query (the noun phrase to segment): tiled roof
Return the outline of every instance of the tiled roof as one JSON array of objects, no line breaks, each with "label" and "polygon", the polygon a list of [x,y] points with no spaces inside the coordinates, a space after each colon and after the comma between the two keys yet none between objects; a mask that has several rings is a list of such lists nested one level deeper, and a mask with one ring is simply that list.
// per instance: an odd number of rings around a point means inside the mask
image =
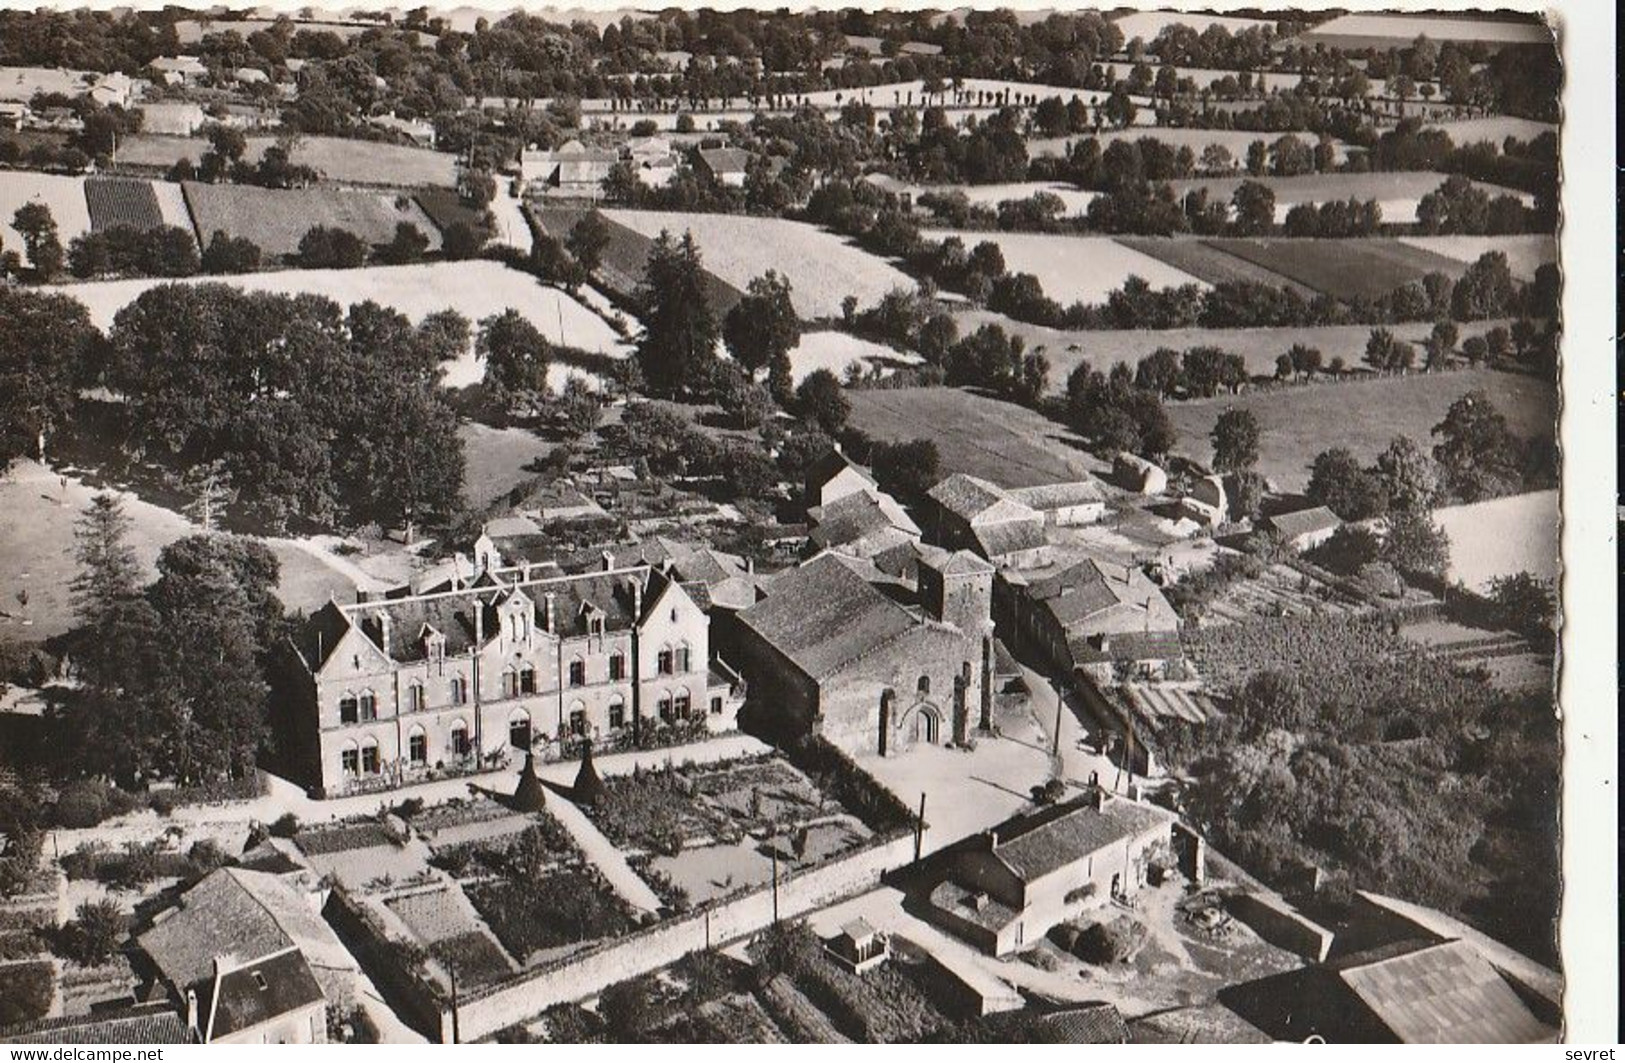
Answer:
[{"label": "tiled roof", "polygon": [[213,1040],[246,1030],[325,999],[319,984],[299,950],[291,948],[274,955],[258,959],[226,971],[212,984],[208,1001],[200,1000],[200,1010],[208,1014],[207,1035]]},{"label": "tiled roof", "polygon": [[821,486],[827,483],[842,471],[849,468],[857,473],[872,486],[877,486],[872,474],[864,467],[852,461],[839,451],[830,449],[808,467],[807,478],[809,485]]},{"label": "tiled roof", "polygon": [[700,149],[698,154],[712,172],[718,174],[727,172],[744,173],[751,158],[751,154],[741,148],[726,148]]},{"label": "tiled roof", "polygon": [[110,1011],[40,1020],[0,1029],[0,1043],[15,1044],[185,1044],[190,1040],[185,1024],[179,1014],[163,1006],[146,1005]]},{"label": "tiled roof", "polygon": [[1033,583],[1028,593],[1034,600],[1045,603],[1062,627],[1067,629],[1109,609],[1121,605],[1145,612],[1158,627],[1172,626],[1177,620],[1158,587],[1136,567],[1087,557],[1078,564]]},{"label": "tiled roof", "polygon": [[1128,1043],[1128,1030],[1121,1013],[1111,1004],[1101,1003],[1052,1012],[1041,1016],[1034,1021],[1034,1031],[1043,1033],[1046,1043],[1119,1044]]},{"label": "tiled roof", "polygon": [[1020,913],[991,896],[950,880],[946,880],[939,883],[930,893],[929,900],[934,907],[985,928],[997,932],[1017,918]]},{"label": "tiled roof", "polygon": [[228,954],[240,957],[267,956],[296,946],[318,968],[353,970],[357,964],[327,924],[306,902],[304,896],[273,874],[228,867],[212,873],[182,896],[180,905],[137,939],[141,948],[151,957],[166,981],[181,990],[213,979],[215,956]]},{"label": "tiled roof", "polygon": [[1176,630],[1113,633],[1105,636],[1106,645],[1103,649],[1095,647],[1087,636],[1069,639],[1068,644],[1075,663],[1080,664],[1113,661],[1163,661],[1179,659],[1183,654],[1181,638]]},{"label": "tiled roof", "polygon": [[1004,521],[999,523],[973,526],[972,533],[984,556],[990,558],[997,558],[1021,551],[1038,549],[1048,544],[1041,519]]},{"label": "tiled roof", "polygon": [[1450,941],[1361,964],[1356,959],[1340,970],[1341,979],[1402,1043],[1480,1043],[1521,1044],[1550,1042],[1556,1034],[1533,1015],[1501,975],[1465,942]]},{"label": "tiled roof", "polygon": [[809,517],[817,522],[808,535],[815,544],[824,547],[836,547],[857,542],[872,534],[890,529],[905,530],[899,528],[891,515],[887,513],[878,500],[865,492],[855,492],[809,512]]},{"label": "tiled roof", "polygon": [[967,520],[971,520],[1001,502],[1013,502],[1013,497],[1006,490],[984,479],[963,473],[956,473],[939,482],[928,493],[931,498],[946,509]]},{"label": "tiled roof", "polygon": [[1019,833],[1007,838],[1001,837],[994,848],[994,854],[1027,883],[1119,842],[1136,837],[1170,822],[1170,814],[1124,799],[1109,799],[1101,809],[1094,808],[1090,797],[1084,797],[1038,817],[1036,824],[1019,828]]},{"label": "tiled roof", "polygon": [[1263,520],[1286,540],[1292,540],[1304,535],[1334,529],[1340,526],[1342,522],[1333,511],[1323,505],[1311,508],[1272,516]]},{"label": "tiled roof", "polygon": [[308,617],[296,633],[293,640],[296,649],[309,669],[314,672],[320,670],[345,634],[350,630],[351,625],[348,618],[337,604],[330,601]]},{"label": "tiled roof", "polygon": [[1041,485],[1011,490],[1009,494],[1019,502],[1037,509],[1045,510],[1078,505],[1104,502],[1104,495],[1098,484],[1093,481],[1072,482]]},{"label": "tiled roof", "polygon": [[828,675],[866,651],[903,634],[921,623],[906,608],[887,597],[834,555],[826,554],[776,576],[768,586],[768,597],[738,614],[739,620],[815,680]]}]

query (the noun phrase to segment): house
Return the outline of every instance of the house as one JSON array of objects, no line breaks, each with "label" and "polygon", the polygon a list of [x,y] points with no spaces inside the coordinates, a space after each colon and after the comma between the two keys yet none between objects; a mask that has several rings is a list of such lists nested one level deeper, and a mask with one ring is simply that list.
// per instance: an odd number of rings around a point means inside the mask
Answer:
[{"label": "house", "polygon": [[215,958],[215,975],[202,991],[188,991],[188,1013],[197,1041],[214,1044],[324,1044],[327,1040],[327,1001],[302,953],[293,947],[242,962],[226,955]]},{"label": "house", "polygon": [[825,951],[845,968],[854,974],[862,974],[884,963],[890,954],[889,941],[886,935],[878,931],[866,920],[860,917],[843,924],[837,934],[824,942]]},{"label": "house", "polygon": [[1319,546],[1332,536],[1343,523],[1327,506],[1317,506],[1310,508],[1261,518],[1260,527],[1278,537],[1282,543],[1300,553]]},{"label": "house", "polygon": [[1110,678],[1115,662],[1126,662],[1153,672],[1182,656],[1178,616],[1159,588],[1138,567],[1088,555],[1074,565],[1029,581],[1018,573],[1005,573],[999,598],[1000,621],[1020,644],[1035,648],[1060,670]]},{"label": "house", "polygon": [[436,131],[433,122],[423,119],[408,119],[398,117],[393,112],[383,115],[373,116],[367,120],[369,125],[401,135],[415,145],[423,148],[434,149],[436,142]]},{"label": "house", "polygon": [[233,78],[240,85],[246,87],[269,84],[271,79],[265,71],[250,67],[239,67],[233,73]]},{"label": "house", "polygon": [[342,1009],[354,1001],[359,965],[319,914],[327,891],[301,888],[306,881],[280,874],[234,867],[214,871],[181,896],[179,906],[158,914],[152,927],[136,939],[141,950],[151,960],[162,983],[177,1004],[185,1004],[189,991],[203,996],[218,975],[216,957],[259,958],[296,950],[327,1001]]},{"label": "house", "polygon": [[143,116],[142,133],[191,137],[208,120],[202,107],[196,103],[166,101],[145,103],[141,108]]},{"label": "house", "polygon": [[696,155],[698,169],[715,183],[727,187],[740,188],[744,186],[751,154],[743,149],[727,147],[697,149]]},{"label": "house", "polygon": [[202,61],[192,56],[161,56],[152,60],[148,68],[156,74],[158,80],[167,85],[194,85],[208,75],[208,70]]},{"label": "house", "polygon": [[870,471],[853,461],[837,445],[808,466],[803,501],[804,508],[828,505],[840,498],[855,492],[861,492],[877,495],[882,493]]},{"label": "house", "polygon": [[934,542],[951,549],[970,549],[1000,568],[1024,569],[1048,564],[1050,554],[1043,514],[1014,497],[1012,493],[984,479],[958,472],[941,481],[928,492],[931,508],[929,521]]},{"label": "house", "polygon": [[680,163],[680,157],[673,143],[669,138],[661,136],[631,137],[626,146],[628,155],[641,183],[651,187],[661,187],[668,183],[676,173]]},{"label": "house", "polygon": [[642,563],[662,568],[682,583],[697,600],[703,597],[702,607],[710,614],[718,610],[734,612],[747,608],[757,601],[760,581],[753,562],[743,557],[699,544],[684,543],[661,536],[639,542],[630,552],[630,557]]},{"label": "house", "polygon": [[904,545],[919,542],[919,529],[889,494],[882,497],[864,492],[854,492],[823,506],[808,509],[809,548],[816,552],[835,550],[856,557],[871,559]]},{"label": "house", "polygon": [[482,565],[474,580],[424,593],[361,594],[353,605],[329,604],[316,611],[288,644],[276,704],[289,748],[287,771],[321,797],[368,791],[500,765],[516,751],[558,758],[575,740],[640,737],[646,728],[696,725],[715,732],[734,729],[739,693],[711,664],[707,615],[677,580],[648,565],[620,566],[606,553],[598,570],[562,576],[553,564]]},{"label": "house", "polygon": [[905,589],[866,562],[828,551],[765,582],[762,600],[739,613],[731,627],[729,653],[753,690],[751,725],[760,732],[791,737],[815,733],[853,754],[895,755],[919,744],[967,743],[973,727],[986,729],[991,723],[992,628],[990,614],[993,568],[967,551],[921,560],[916,585]]},{"label": "house", "polygon": [[165,1005],[146,1004],[62,1017],[38,1020],[0,1029],[0,1044],[43,1044],[156,1045],[193,1043],[190,1032],[178,1011]]},{"label": "house", "polygon": [[1178,819],[1171,812],[1093,788],[1083,796],[985,832],[973,846],[948,854],[945,877],[929,892],[928,917],[989,954],[1003,957],[1041,939],[1052,927],[1087,910],[1131,898],[1147,884],[1150,866],[1172,866],[1179,860],[1174,829]]},{"label": "house", "polygon": [[885,173],[869,173],[860,178],[860,182],[879,191],[884,197],[888,206],[906,213],[912,213],[915,199],[921,190],[916,186]]},{"label": "house", "polygon": [[607,149],[587,148],[581,141],[572,139],[556,150],[546,151],[527,149],[521,153],[520,175],[532,194],[553,194],[596,198],[600,194],[602,182],[619,159],[619,153]]},{"label": "house", "polygon": [[15,131],[21,129],[30,114],[30,108],[26,103],[6,101],[0,101],[0,129]]},{"label": "house", "polygon": [[1042,514],[1047,526],[1072,526],[1097,522],[1104,516],[1106,507],[1104,495],[1099,485],[1090,479],[1013,489],[1008,494],[1017,501]]},{"label": "house", "polygon": [[1119,452],[1113,459],[1113,479],[1119,486],[1141,495],[1159,495],[1167,491],[1169,482],[1166,471],[1150,461],[1128,452]]}]

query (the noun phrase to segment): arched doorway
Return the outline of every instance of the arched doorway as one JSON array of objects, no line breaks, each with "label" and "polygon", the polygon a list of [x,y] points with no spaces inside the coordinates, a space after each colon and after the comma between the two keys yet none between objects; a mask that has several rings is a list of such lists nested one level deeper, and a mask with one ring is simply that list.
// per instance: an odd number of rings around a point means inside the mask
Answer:
[{"label": "arched doorway", "polygon": [[934,706],[927,704],[920,704],[912,715],[911,728],[911,741],[917,744],[922,742],[935,745],[941,742],[941,718]]}]

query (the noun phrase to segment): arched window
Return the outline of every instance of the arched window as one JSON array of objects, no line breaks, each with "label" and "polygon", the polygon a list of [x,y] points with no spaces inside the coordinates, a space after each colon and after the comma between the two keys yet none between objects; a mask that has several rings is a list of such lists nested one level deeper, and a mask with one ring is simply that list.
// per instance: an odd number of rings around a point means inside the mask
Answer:
[{"label": "arched window", "polygon": [[568,728],[571,735],[577,737],[585,737],[588,732],[588,725],[586,708],[583,702],[578,700],[572,703],[568,717]]},{"label": "arched window", "polygon": [[450,685],[450,692],[452,705],[465,705],[468,700],[468,683],[466,678],[459,674],[452,677]]},{"label": "arched window", "polygon": [[360,747],[360,772],[367,775],[375,775],[381,772],[381,760],[378,742],[375,738],[368,737],[362,740]]},{"label": "arched window", "polygon": [[375,692],[368,690],[362,693],[359,698],[359,719],[364,722],[377,719],[377,704]]},{"label": "arched window", "polygon": [[691,710],[691,701],[690,694],[686,689],[680,691],[675,695],[673,711],[675,718],[685,720],[689,718]]},{"label": "arched window", "polygon": [[611,681],[619,681],[626,678],[626,657],[620,650],[615,650],[609,657],[609,677]]},{"label": "arched window", "polygon": [[359,721],[359,703],[357,697],[352,693],[347,693],[339,700],[339,708],[340,722],[344,724],[353,724]]},{"label": "arched window", "polygon": [[575,658],[568,665],[568,681],[570,686],[577,687],[586,685],[586,664],[581,658]]},{"label": "arched window", "polygon": [[428,745],[426,731],[420,726],[413,726],[408,735],[408,759],[413,766],[420,767],[427,764],[428,756]]},{"label": "arched window", "polygon": [[625,726],[625,701],[621,696],[617,695],[610,700],[608,707],[608,725],[611,730],[619,730]]},{"label": "arched window", "polygon": [[471,752],[471,746],[467,725],[463,720],[459,719],[453,722],[450,727],[451,747],[453,755],[460,758],[468,756]]},{"label": "arched window", "polygon": [[409,712],[422,712],[426,706],[425,688],[421,683],[413,682],[407,688],[407,704]]},{"label": "arched window", "polygon": [[530,664],[521,665],[519,673],[519,694],[533,694],[537,692],[536,669]]},{"label": "arched window", "polygon": [[664,675],[673,674],[674,664],[674,654],[671,646],[663,646],[659,651],[657,657],[657,674]]},{"label": "arched window", "polygon": [[931,690],[930,676],[923,674],[919,676],[917,683],[917,693],[922,696],[929,695]]},{"label": "arched window", "polygon": [[353,741],[347,741],[341,749],[341,771],[344,776],[353,778],[359,775],[360,769],[359,750],[357,744]]},{"label": "arched window", "polygon": [[523,710],[517,710],[510,716],[509,727],[509,737],[510,745],[516,748],[529,750],[531,743],[532,733],[530,715]]},{"label": "arched window", "polygon": [[519,693],[519,679],[517,671],[510,666],[504,669],[502,677],[502,686],[503,696],[508,698],[517,697]]},{"label": "arched window", "polygon": [[669,723],[673,720],[673,699],[670,692],[663,692],[660,696],[657,703],[657,712],[661,721]]},{"label": "arched window", "polygon": [[687,643],[683,643],[676,651],[676,671],[681,674],[687,674],[691,669],[691,653],[690,648]]}]

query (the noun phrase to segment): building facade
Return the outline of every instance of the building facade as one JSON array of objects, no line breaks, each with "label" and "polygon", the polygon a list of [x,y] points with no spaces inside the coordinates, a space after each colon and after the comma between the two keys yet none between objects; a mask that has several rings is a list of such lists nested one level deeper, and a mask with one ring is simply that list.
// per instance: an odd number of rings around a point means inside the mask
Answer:
[{"label": "building facade", "polygon": [[278,698],[295,745],[287,768],[296,779],[323,797],[386,788],[451,774],[494,769],[531,751],[546,760],[574,754],[584,741],[643,741],[646,729],[733,730],[740,693],[726,669],[712,666],[707,615],[676,580],[649,566],[616,567],[607,559],[603,571],[561,576],[552,567],[484,570],[466,586],[329,605],[318,611],[293,641]]}]

